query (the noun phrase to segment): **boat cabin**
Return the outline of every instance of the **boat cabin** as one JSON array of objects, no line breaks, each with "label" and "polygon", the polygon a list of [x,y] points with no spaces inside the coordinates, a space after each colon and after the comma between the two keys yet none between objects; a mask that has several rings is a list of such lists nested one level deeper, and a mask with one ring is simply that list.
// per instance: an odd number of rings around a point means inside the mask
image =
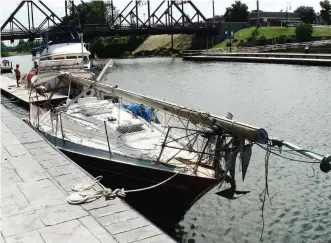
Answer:
[{"label": "boat cabin", "polygon": [[[31,51],[32,55],[32,61],[38,61],[39,69],[47,69],[45,70],[54,69],[78,69],[76,68],[91,69],[91,63],[88,57],[92,54],[88,51],[89,43],[84,43],[80,34],[76,33],[76,36],[73,31],[73,30],[69,28],[60,33],[56,32],[59,30],[48,30],[43,33],[43,43],[47,43],[40,46],[42,47],[35,48]],[[37,55],[38,52],[41,55]]]}]

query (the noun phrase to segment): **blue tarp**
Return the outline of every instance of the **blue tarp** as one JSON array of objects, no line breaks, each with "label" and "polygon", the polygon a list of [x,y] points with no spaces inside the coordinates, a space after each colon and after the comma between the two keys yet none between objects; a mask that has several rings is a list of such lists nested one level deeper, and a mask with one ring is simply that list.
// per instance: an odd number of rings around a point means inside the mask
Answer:
[{"label": "blue tarp", "polygon": [[152,113],[151,109],[142,104],[125,104],[127,105],[122,105],[122,107],[130,111],[136,116],[142,117],[144,119],[148,122],[150,122],[152,117]]}]

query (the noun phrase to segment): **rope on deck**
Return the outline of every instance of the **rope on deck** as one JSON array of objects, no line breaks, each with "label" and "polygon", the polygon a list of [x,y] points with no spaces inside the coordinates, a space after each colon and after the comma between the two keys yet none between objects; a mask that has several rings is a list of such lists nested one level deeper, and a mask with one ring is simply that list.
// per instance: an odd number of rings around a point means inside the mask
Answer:
[{"label": "rope on deck", "polygon": [[[101,190],[95,190],[94,185],[98,183],[104,177],[100,176],[96,177],[92,184],[88,185],[77,185],[73,187],[72,186],[72,191],[76,191],[75,192],[68,196],[67,201],[68,203],[73,205],[77,205],[85,203],[88,203],[98,199],[104,196],[106,200],[112,200],[118,197],[124,198],[126,195],[126,193],[139,192],[149,190],[155,188],[164,184],[179,174],[180,174],[180,171],[163,181],[155,185],[153,185],[149,187],[131,190],[118,189],[112,190],[110,188],[106,188],[99,184],[102,188]],[[90,189],[92,189],[96,192],[89,192]]]}]

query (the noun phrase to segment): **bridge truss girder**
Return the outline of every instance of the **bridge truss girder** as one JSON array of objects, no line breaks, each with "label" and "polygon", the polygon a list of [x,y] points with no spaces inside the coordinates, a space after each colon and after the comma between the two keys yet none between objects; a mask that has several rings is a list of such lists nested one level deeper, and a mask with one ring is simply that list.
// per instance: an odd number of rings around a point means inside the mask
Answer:
[{"label": "bridge truss girder", "polygon": [[[87,23],[94,20],[89,20],[81,25],[84,35],[92,37],[122,35],[122,36],[136,34],[148,35],[157,34],[175,34],[179,33],[194,34],[205,36],[213,36],[218,35],[218,31],[215,25],[206,24],[207,20],[192,1],[184,0],[165,0],[160,3],[155,10],[151,13],[151,0],[131,0],[121,12],[114,15],[113,0],[104,0],[104,7],[107,8],[111,7],[110,16],[107,15],[108,19],[106,21],[106,15],[104,14],[103,23],[93,24]],[[33,39],[41,36],[42,27],[47,23],[58,27],[66,24],[40,0],[39,3],[51,13],[48,14],[40,8],[37,4],[31,1],[22,1],[14,12],[10,16],[1,28],[2,40],[27,39]],[[25,4],[28,6],[28,27],[26,27],[14,17]],[[66,17],[75,16],[81,10],[75,5],[73,0],[65,0]],[[38,26],[35,26],[33,16],[36,8],[45,16],[45,20]],[[147,19],[145,19],[146,15],[145,13],[142,21],[142,12],[140,8],[147,5]],[[188,7],[193,8],[195,14],[191,17],[188,16],[187,11]],[[86,6],[87,12],[91,8],[81,0],[79,1]],[[10,29],[4,29],[9,25]],[[70,12],[68,16],[68,8]],[[71,18],[64,18],[68,20]]]},{"label": "bridge truss girder", "polygon": [[[198,19],[195,22],[198,26],[201,20],[206,21],[205,17],[194,4],[192,1],[180,0],[165,0],[160,3],[154,11],[155,12],[151,13],[150,0],[145,1],[139,0],[131,0],[126,6],[121,13],[117,15],[112,24],[114,26],[116,21],[118,21],[120,27],[126,24],[134,28],[146,27],[150,27],[153,25],[159,25],[164,27],[179,26],[184,27],[188,24],[194,24],[194,19]],[[139,15],[139,7],[144,6],[142,5],[147,5],[147,19],[143,21]],[[189,17],[185,12],[184,5],[186,4],[191,6],[195,12],[194,17]],[[166,3],[166,8],[164,11],[160,11],[161,7],[165,5]],[[174,18],[176,14],[174,10],[177,10],[177,15],[180,15],[178,19]],[[124,14],[129,7],[131,6],[130,11]]]},{"label": "bridge truss girder", "polygon": [[[36,37],[36,33],[39,33],[46,23],[48,23],[48,28],[50,25],[50,23],[57,26],[61,23],[61,19],[51,10],[40,0],[39,2],[46,10],[51,13],[48,14],[32,0],[25,0],[27,1],[22,1],[1,27],[1,33],[9,24],[9,30],[13,39],[10,41],[14,41],[14,26],[24,35],[28,37],[31,41]],[[25,4],[28,10],[28,19],[27,26],[23,24],[15,18],[18,12],[22,9]],[[34,18],[35,12],[34,14],[35,9],[39,10],[46,18],[37,26],[35,25]]]}]

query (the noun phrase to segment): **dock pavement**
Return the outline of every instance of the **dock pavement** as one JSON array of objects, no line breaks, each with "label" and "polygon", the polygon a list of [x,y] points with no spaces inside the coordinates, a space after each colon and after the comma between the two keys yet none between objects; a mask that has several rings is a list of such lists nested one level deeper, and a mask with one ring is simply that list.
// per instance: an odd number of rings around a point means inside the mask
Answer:
[{"label": "dock pavement", "polygon": [[[85,171],[54,147],[30,126],[1,105],[1,215],[0,219],[1,231],[1,242],[10,243],[62,243],[66,242],[89,243],[125,243],[133,242],[138,243],[167,242],[171,243],[175,241],[141,215],[127,204],[122,199],[106,200],[102,197],[92,202],[78,205],[72,205],[67,202],[68,195],[72,194],[71,187],[80,183],[89,184],[94,179]],[[100,189],[101,185],[96,185],[96,190]]]}]

